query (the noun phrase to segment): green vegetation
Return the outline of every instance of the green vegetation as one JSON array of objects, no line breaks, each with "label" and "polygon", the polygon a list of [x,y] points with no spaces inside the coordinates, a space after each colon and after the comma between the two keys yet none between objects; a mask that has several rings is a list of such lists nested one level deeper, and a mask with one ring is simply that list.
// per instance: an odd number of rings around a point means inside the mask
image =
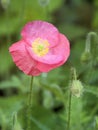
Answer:
[{"label": "green vegetation", "polygon": [[[59,29],[61,33],[65,34],[68,38],[70,42],[71,46],[71,54],[67,62],[62,66],[47,73],[34,78],[33,91],[33,102],[31,114],[30,119],[32,123],[32,130],[67,130],[68,116],[69,92],[73,90],[72,82],[74,75],[71,79],[71,68],[74,67],[76,71],[76,78],[74,84],[78,85],[79,82],[83,87],[83,92],[78,99],[76,95],[78,92],[76,85],[73,93],[71,96],[71,102],[70,125],[70,130],[98,130],[98,0],[18,0],[0,0],[0,130],[27,130],[27,106],[29,89],[30,81],[30,77],[24,74],[17,68],[13,62],[8,50],[9,46],[14,43],[20,39],[20,32],[22,28],[28,21],[39,20],[44,20],[52,23]],[[88,47],[87,43],[90,41],[90,48],[88,52],[86,47]],[[89,40],[87,40],[89,36],[90,34]]]}]

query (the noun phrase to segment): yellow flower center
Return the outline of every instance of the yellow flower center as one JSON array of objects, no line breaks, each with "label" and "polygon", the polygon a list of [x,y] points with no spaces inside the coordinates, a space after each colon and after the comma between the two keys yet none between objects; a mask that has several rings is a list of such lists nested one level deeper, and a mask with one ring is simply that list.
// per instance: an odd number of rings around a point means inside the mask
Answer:
[{"label": "yellow flower center", "polygon": [[45,55],[49,52],[49,44],[47,40],[44,40],[40,38],[37,38],[37,40],[36,38],[32,44],[32,47],[33,51],[36,55],[41,57]]}]

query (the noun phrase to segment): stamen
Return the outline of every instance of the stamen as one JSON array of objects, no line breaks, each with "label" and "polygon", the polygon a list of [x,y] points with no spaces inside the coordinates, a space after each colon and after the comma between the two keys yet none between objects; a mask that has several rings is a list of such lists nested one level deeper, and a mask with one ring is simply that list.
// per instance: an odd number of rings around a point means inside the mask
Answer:
[{"label": "stamen", "polygon": [[44,40],[40,38],[37,38],[37,40],[36,38],[32,44],[32,48],[34,52],[36,55],[41,57],[45,55],[49,52],[49,44],[47,40]]}]

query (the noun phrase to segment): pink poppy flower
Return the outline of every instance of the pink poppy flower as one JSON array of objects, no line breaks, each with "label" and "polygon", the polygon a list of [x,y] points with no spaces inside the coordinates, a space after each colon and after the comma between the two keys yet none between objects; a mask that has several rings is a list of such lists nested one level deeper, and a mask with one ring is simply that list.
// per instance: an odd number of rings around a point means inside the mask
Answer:
[{"label": "pink poppy flower", "polygon": [[43,72],[47,72],[55,68],[60,66],[65,63],[69,56],[70,52],[70,47],[68,39],[62,34],[61,34],[55,26],[47,22],[41,21],[32,21],[34,22],[30,22],[25,25],[21,32],[21,36],[22,36],[21,40],[15,43],[9,48],[9,52],[11,53],[14,63],[15,61],[16,66],[18,66],[20,70],[22,70],[25,74],[30,75],[36,76],[41,74]]}]

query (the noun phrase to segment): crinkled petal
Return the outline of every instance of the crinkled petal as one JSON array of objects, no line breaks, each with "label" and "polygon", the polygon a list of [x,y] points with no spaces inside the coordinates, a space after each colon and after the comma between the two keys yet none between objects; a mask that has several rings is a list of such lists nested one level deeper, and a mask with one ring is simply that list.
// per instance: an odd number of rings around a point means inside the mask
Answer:
[{"label": "crinkled petal", "polygon": [[32,47],[28,46],[26,48],[28,52],[31,56],[31,57],[40,62],[47,64],[52,64],[50,65],[55,64],[56,64],[61,61],[63,57],[61,55],[57,55],[50,53],[49,53],[44,56],[40,57],[36,55],[33,51]]},{"label": "crinkled petal", "polygon": [[31,57],[40,62],[49,65],[47,66],[52,65],[56,64],[56,65],[60,64],[60,65],[64,63],[68,58],[70,53],[70,49],[69,42],[66,37],[62,34],[60,34],[60,43],[56,46],[52,48],[50,48],[49,53],[42,57],[40,57],[35,54],[34,53],[32,47],[28,46],[26,48],[28,52],[31,56]]},{"label": "crinkled petal", "polygon": [[51,48],[52,54],[59,55],[63,57],[62,61],[63,63],[66,62],[66,61],[68,58],[70,54],[70,44],[68,40],[65,36],[66,35],[60,34],[60,43],[57,45],[59,46],[57,46],[52,49]]},{"label": "crinkled petal", "polygon": [[61,62],[57,64],[54,64],[52,65],[39,62],[37,65],[37,67],[40,71],[44,72],[48,72],[53,69],[57,67],[61,64]]},{"label": "crinkled petal", "polygon": [[59,62],[56,64],[50,64],[52,65],[48,64],[43,64],[41,63],[36,66],[38,67],[40,71],[47,72],[62,65],[66,62],[69,56],[70,52],[70,47],[69,42],[66,37],[62,34],[60,34],[60,42],[59,46],[58,46],[54,48],[52,48],[52,53],[60,55],[62,55],[63,59]]},{"label": "crinkled petal", "polygon": [[24,27],[21,33],[23,39],[25,39],[28,44],[32,44],[35,39],[37,38],[41,38],[46,40],[47,39],[49,41],[50,45],[50,47],[56,46],[59,42],[59,33],[56,27],[51,24],[47,22],[42,21],[38,20],[40,21],[35,21],[27,23]]},{"label": "crinkled petal", "polygon": [[15,61],[16,66],[18,66],[20,70],[22,70],[25,74],[29,75],[33,75],[36,76],[40,74],[41,73],[40,70],[39,71],[36,67],[37,63],[34,59],[32,59],[28,53],[25,48],[25,43],[22,39],[21,41],[15,43],[9,48],[9,52],[11,53],[14,63]]}]

